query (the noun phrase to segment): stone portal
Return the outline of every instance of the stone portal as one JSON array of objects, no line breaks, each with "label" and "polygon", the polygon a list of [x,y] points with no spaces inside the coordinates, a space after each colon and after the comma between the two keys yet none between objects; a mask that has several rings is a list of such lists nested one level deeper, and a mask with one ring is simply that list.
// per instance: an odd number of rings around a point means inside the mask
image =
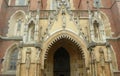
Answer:
[{"label": "stone portal", "polygon": [[65,38],[61,39],[55,42],[49,49],[47,54],[46,55],[46,59],[44,61],[44,76],[85,76],[86,71],[85,68],[85,60],[83,56],[83,52],[80,47],[79,47],[73,42],[72,41]]},{"label": "stone portal", "polygon": [[54,76],[70,76],[70,58],[68,53],[65,48],[61,47],[59,48],[58,48],[54,55]]}]

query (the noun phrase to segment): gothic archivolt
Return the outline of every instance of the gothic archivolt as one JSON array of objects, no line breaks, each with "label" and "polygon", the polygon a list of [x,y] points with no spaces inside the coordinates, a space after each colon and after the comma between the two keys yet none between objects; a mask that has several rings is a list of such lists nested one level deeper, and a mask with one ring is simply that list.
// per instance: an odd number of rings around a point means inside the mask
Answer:
[{"label": "gothic archivolt", "polygon": [[[65,38],[66,40],[70,41],[74,44],[80,49],[81,49],[81,53],[83,54],[83,58],[85,58],[86,66],[88,66],[88,55],[89,57],[88,51],[86,46],[87,46],[86,42],[82,39],[78,37],[78,36],[71,32],[67,31],[60,31],[54,34],[45,41],[43,45],[43,49],[45,49],[42,54],[44,55],[41,57],[45,57],[46,58],[48,54],[46,54],[50,51],[49,50],[54,44],[55,43],[60,40]],[[79,49],[78,51],[80,51]],[[56,46],[57,46],[57,45],[56,44]]]},{"label": "gothic archivolt", "polygon": [[[117,70],[117,65],[115,59],[115,55],[111,46],[106,40],[108,39],[106,38],[111,36],[110,26],[109,21],[106,16],[99,11],[94,11],[88,10],[87,15],[84,19],[80,14],[84,12],[80,11],[79,11],[78,15],[74,10],[71,10],[69,3],[64,0],[59,0],[61,1],[58,1],[57,9],[54,11],[47,11],[50,12],[47,18],[46,19],[42,19],[40,13],[41,15],[41,10],[37,9],[37,11],[30,11],[29,9],[25,15],[22,11],[18,11],[10,18],[9,23],[9,27],[7,36],[10,37],[22,37],[22,41],[20,41],[17,47],[18,48],[19,48],[18,60],[16,68],[16,75],[19,76],[43,76],[47,73],[47,75],[54,76],[50,72],[46,71],[46,65],[45,60],[48,59],[49,53],[51,53],[51,47],[54,51],[61,46],[68,49],[70,53],[74,52],[73,50],[81,56],[83,57],[84,61],[79,61],[79,56],[75,56],[78,57],[78,64],[75,64],[75,69],[72,69],[71,74],[73,76],[80,76],[78,75],[85,76],[113,76],[113,70]],[[76,67],[80,62],[84,64],[82,69],[79,69]],[[74,63],[75,58],[71,55],[71,58],[73,58],[73,61],[69,64],[74,64],[75,62]],[[64,47],[64,40],[66,41],[66,45]],[[47,69],[51,68],[50,64],[48,68],[47,66]],[[112,59],[112,56],[114,56],[114,59]],[[38,2],[38,6],[39,4],[41,2]],[[29,8],[29,4],[28,2],[28,6]],[[5,63],[9,63],[9,61]],[[5,72],[7,71],[3,71],[3,73]],[[5,67],[2,68],[5,69]]]}]

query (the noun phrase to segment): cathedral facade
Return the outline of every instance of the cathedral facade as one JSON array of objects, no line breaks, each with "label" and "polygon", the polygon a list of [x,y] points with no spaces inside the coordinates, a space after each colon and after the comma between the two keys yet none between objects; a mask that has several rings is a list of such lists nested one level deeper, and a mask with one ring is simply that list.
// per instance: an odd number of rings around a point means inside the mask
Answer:
[{"label": "cathedral facade", "polygon": [[120,76],[120,47],[120,26],[119,24],[120,20],[119,16],[120,16],[120,0],[0,0],[0,76]]}]

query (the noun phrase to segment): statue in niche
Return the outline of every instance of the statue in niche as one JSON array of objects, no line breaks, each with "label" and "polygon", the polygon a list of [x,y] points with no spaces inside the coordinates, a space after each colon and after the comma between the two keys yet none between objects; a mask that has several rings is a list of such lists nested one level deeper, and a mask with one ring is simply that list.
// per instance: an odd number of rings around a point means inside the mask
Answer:
[{"label": "statue in niche", "polygon": [[99,51],[100,53],[100,61],[101,69],[100,76],[105,76],[105,73],[104,68],[105,64],[104,53],[102,48],[101,47]]},{"label": "statue in niche", "polygon": [[104,67],[105,64],[104,53],[102,48],[101,47],[99,51],[100,53],[100,61],[101,67]]},{"label": "statue in niche", "polygon": [[99,23],[95,20],[93,24],[94,28],[94,34],[96,39],[99,40],[100,38],[100,34],[99,27]]},{"label": "statue in niche", "polygon": [[65,28],[66,26],[66,21],[65,12],[65,8],[63,8],[62,11],[62,18],[63,26],[61,27]]},{"label": "statue in niche", "polygon": [[40,56],[41,50],[38,50],[36,53],[36,59],[37,57],[36,62],[39,63],[40,61]]},{"label": "statue in niche", "polygon": [[34,29],[36,28],[32,27],[31,30],[31,35],[30,39],[33,40],[34,40]]},{"label": "statue in niche", "polygon": [[32,21],[29,26],[29,31],[28,29],[29,36],[29,40],[34,40],[35,29],[35,25]]},{"label": "statue in niche", "polygon": [[108,57],[108,61],[111,62],[112,60],[111,54],[111,50],[110,47],[111,49],[109,42],[107,42],[106,45]]},{"label": "statue in niche", "polygon": [[94,52],[92,50],[91,54],[92,60],[93,65],[94,64],[96,60]]},{"label": "statue in niche", "polygon": [[31,50],[32,49],[28,48],[26,54],[26,60],[25,61],[26,65],[26,69],[29,70],[30,69],[31,57],[30,59]]}]

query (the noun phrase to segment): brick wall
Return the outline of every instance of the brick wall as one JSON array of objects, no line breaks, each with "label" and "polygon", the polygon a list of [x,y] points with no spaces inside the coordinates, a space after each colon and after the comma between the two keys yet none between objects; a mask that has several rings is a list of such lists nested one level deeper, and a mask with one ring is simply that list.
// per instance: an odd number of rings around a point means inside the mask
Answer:
[{"label": "brick wall", "polygon": [[2,34],[4,30],[3,29],[4,26],[6,21],[5,20],[7,8],[7,5],[5,1],[4,0],[0,0],[2,2],[1,7],[0,11],[1,9],[0,14],[0,34]]},{"label": "brick wall", "polygon": [[118,69],[120,70],[120,51],[119,53],[120,49],[119,47],[120,47],[119,45],[120,41],[115,40],[113,41],[113,40],[109,42],[112,44],[112,45],[116,56],[118,65]]},{"label": "brick wall", "polygon": [[113,21],[116,23],[113,25],[115,29],[115,33],[114,36],[118,36],[120,32],[119,28],[120,28],[119,24],[120,20],[119,15],[120,17],[120,12],[118,10],[118,5],[116,1],[111,9],[112,14],[113,18]]},{"label": "brick wall", "polygon": [[15,5],[15,1],[17,0],[12,0],[10,3],[11,6],[14,6]]},{"label": "brick wall", "polygon": [[[103,7],[101,9],[108,17],[110,21],[112,32],[114,32],[116,33],[112,36],[116,36],[120,35],[120,22],[119,24],[120,20],[120,3],[119,1],[115,2],[115,0],[102,0],[102,3]],[[1,35],[5,36],[7,32],[8,28],[8,21],[13,14],[14,13],[18,10],[22,10],[26,12],[27,8],[28,7],[11,7],[14,6],[15,4],[15,0],[12,1],[11,4],[12,6],[10,7],[8,7],[4,0],[0,0],[0,35]],[[4,54],[5,56],[6,49],[14,42],[10,41],[1,41],[0,44],[0,58],[3,58]],[[111,43],[115,51],[117,59],[119,69],[120,71],[120,59],[119,61],[120,55],[120,50],[119,45],[120,47],[120,41],[111,41]],[[83,10],[87,10],[86,0],[81,0],[81,5],[79,7],[79,2],[80,0],[73,0],[74,4],[74,6],[76,9]],[[37,7],[37,0],[31,0],[31,10],[35,10]],[[42,0],[41,7],[41,9],[46,9],[47,5],[47,0]],[[93,6],[93,0],[91,0],[90,5],[91,9],[96,9]],[[1,63],[0,66],[1,68]]]},{"label": "brick wall", "polygon": [[[114,21],[114,22],[111,26],[114,31],[113,30],[114,34],[113,36],[116,37],[120,35],[120,26],[119,21],[120,23],[120,16],[119,18],[120,14],[120,2],[118,1],[113,1],[113,4],[111,8],[112,18],[112,20],[110,21]],[[114,49],[117,59],[118,67],[120,71],[120,59],[119,61],[120,55],[120,40],[114,40],[116,41],[111,41],[111,43]],[[116,76],[117,76],[117,75],[116,74]]]},{"label": "brick wall", "polygon": [[1,12],[1,7],[3,0],[0,0],[0,10]]}]

